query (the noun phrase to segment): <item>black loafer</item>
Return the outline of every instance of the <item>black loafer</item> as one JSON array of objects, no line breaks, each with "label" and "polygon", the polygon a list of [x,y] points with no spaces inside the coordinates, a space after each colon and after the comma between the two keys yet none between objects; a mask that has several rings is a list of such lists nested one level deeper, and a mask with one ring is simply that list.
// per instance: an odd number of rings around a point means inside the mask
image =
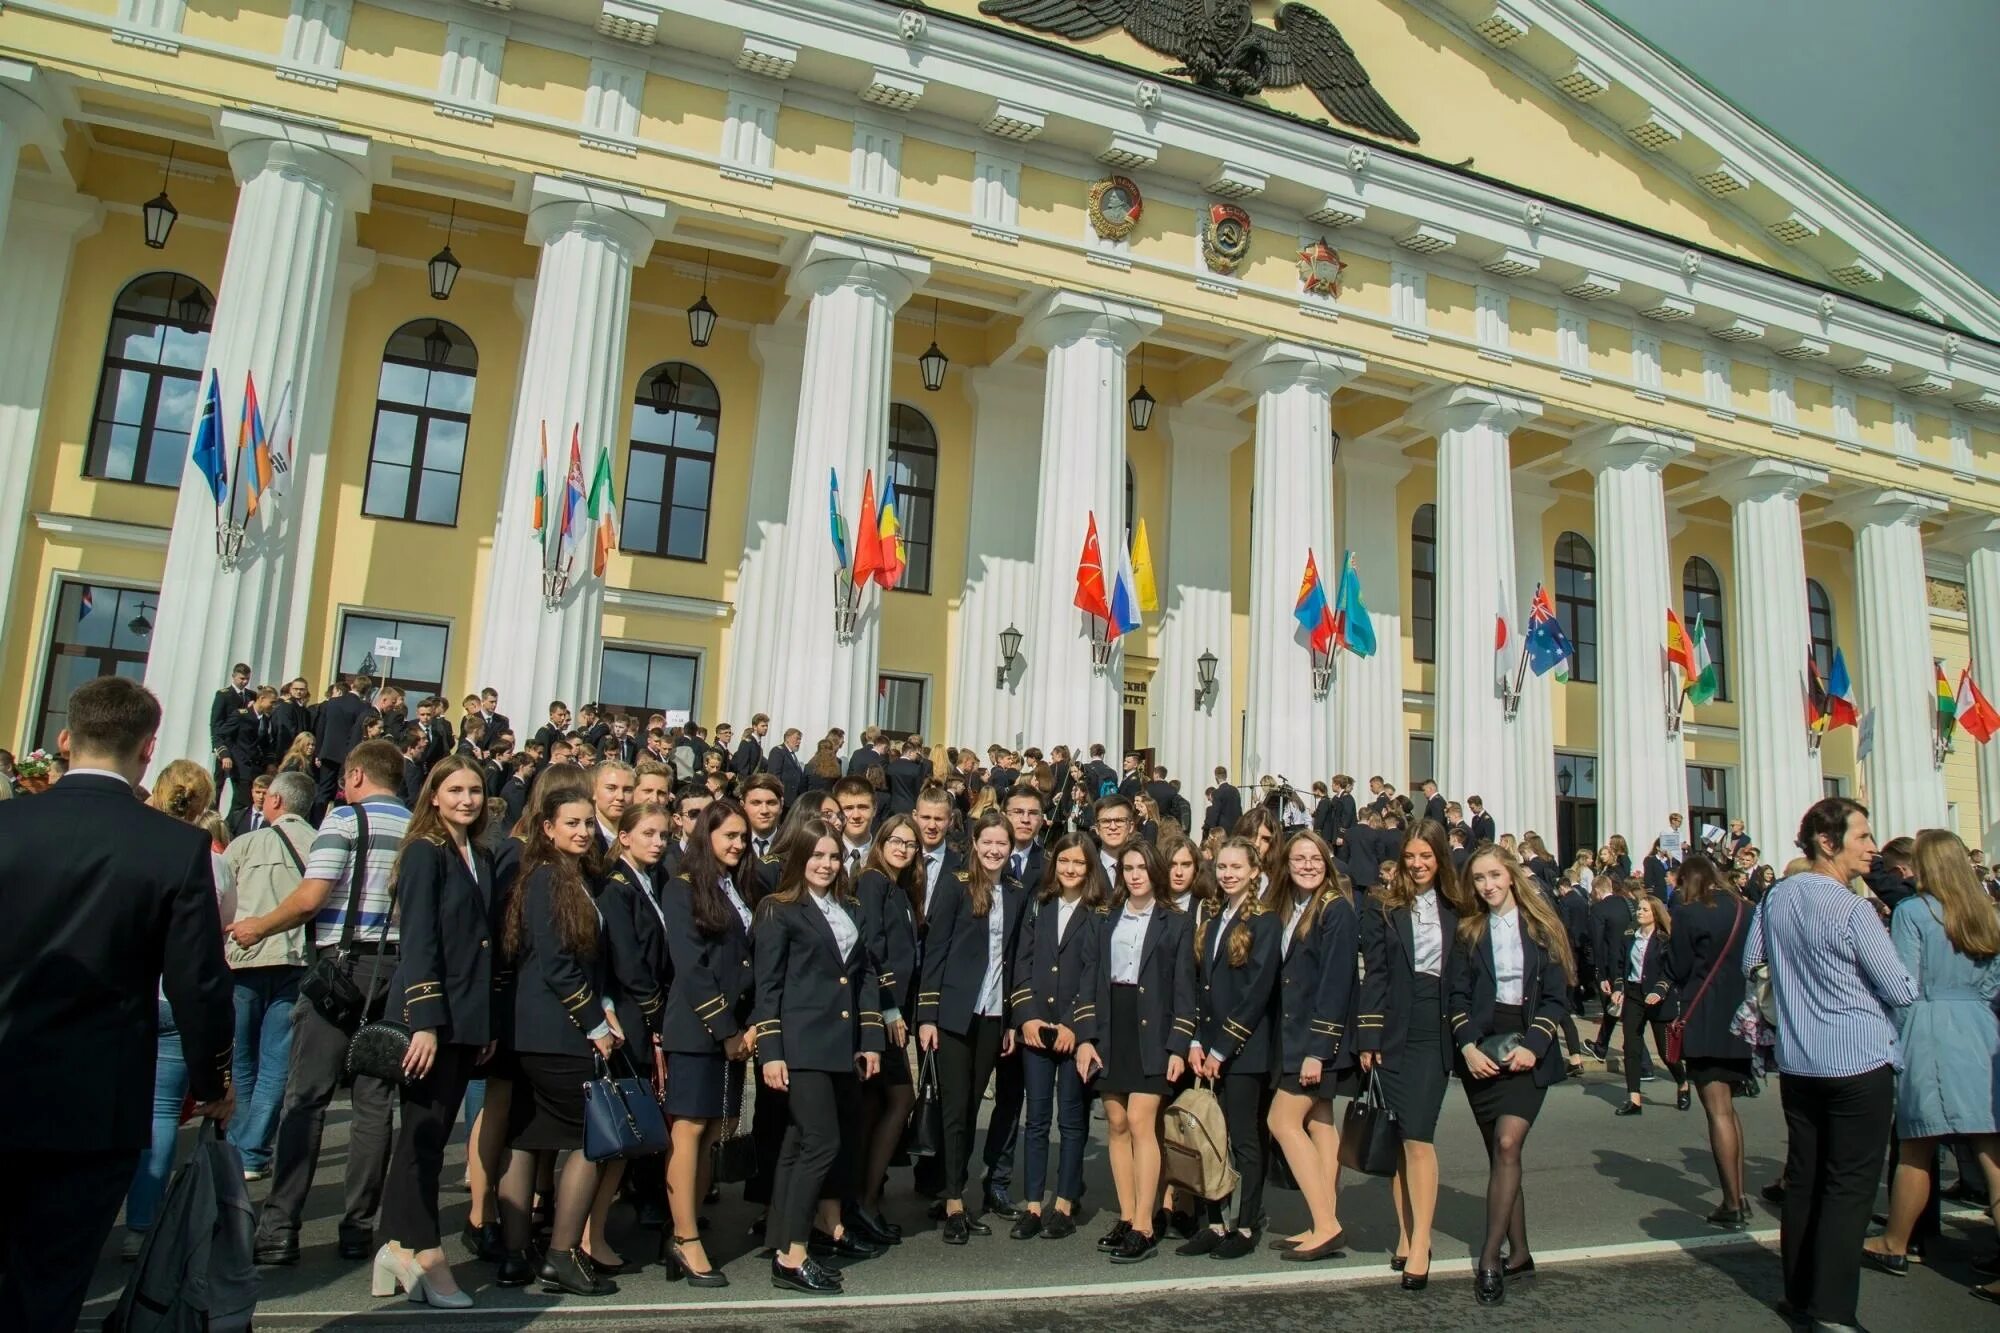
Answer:
[{"label": "black loafer", "polygon": [[1691,1104],[1691,1092],[1688,1088],[1684,1087],[1677,1091],[1676,1100],[1676,1108],[1681,1111],[1687,1111]]},{"label": "black loafer", "polygon": [[845,1221],[849,1231],[858,1233],[866,1239],[878,1245],[889,1246],[901,1244],[901,1230],[876,1212],[858,1205],[849,1210]]},{"label": "black loafer", "polygon": [[352,1261],[368,1260],[372,1255],[375,1249],[371,1236],[366,1233],[341,1235],[338,1244],[338,1252],[341,1259]]},{"label": "black loafer", "polygon": [[1110,1261],[1115,1264],[1132,1264],[1151,1259],[1157,1252],[1158,1240],[1154,1237],[1130,1229],[1110,1257]]},{"label": "black loafer", "polygon": [[1910,1264],[1908,1255],[1897,1255],[1878,1252],[1864,1248],[1860,1253],[1864,1264],[1877,1270],[1898,1277],[1908,1277]]},{"label": "black loafer", "polygon": [[1319,1245],[1310,1248],[1294,1246],[1279,1254],[1279,1261],[1305,1263],[1316,1262],[1338,1256],[1343,1253],[1344,1241],[1344,1232]]},{"label": "black loafer", "polygon": [[286,1240],[266,1243],[260,1242],[255,1245],[253,1252],[254,1263],[260,1267],[280,1267],[298,1265],[300,1257],[300,1248],[295,1238]]},{"label": "black loafer", "polygon": [[815,1228],[809,1234],[808,1253],[817,1256],[836,1256],[859,1259],[873,1258],[885,1252],[887,1247],[872,1243],[852,1231],[846,1230],[837,1238]]},{"label": "black loafer", "polygon": [[1628,1102],[1621,1105],[1615,1109],[1614,1115],[1622,1117],[1627,1116],[1635,1116],[1643,1114],[1643,1104]]},{"label": "black loafer", "polygon": [[972,1232],[967,1218],[963,1213],[947,1215],[942,1224],[941,1238],[945,1244],[962,1246],[968,1244]]},{"label": "black loafer", "polygon": [[1509,1266],[1504,1269],[1505,1278],[1509,1281],[1513,1281],[1531,1278],[1535,1276],[1535,1262],[1532,1256],[1519,1265]]},{"label": "black loafer", "polygon": [[1242,1258],[1254,1252],[1257,1247],[1257,1236],[1253,1233],[1247,1234],[1239,1229],[1233,1229],[1224,1234],[1209,1256],[1216,1260],[1233,1260]]},{"label": "black loafer", "polygon": [[1707,1224],[1727,1231],[1742,1231],[1748,1228],[1751,1218],[1749,1207],[1733,1208],[1724,1205],[1711,1212],[1704,1219]]},{"label": "black loafer", "polygon": [[809,1257],[797,1268],[786,1267],[774,1255],[771,1268],[771,1280],[774,1287],[815,1295],[840,1294],[843,1290],[841,1283],[832,1279],[831,1275]]},{"label": "black loafer", "polygon": [[1217,1249],[1224,1239],[1224,1234],[1209,1227],[1202,1227],[1193,1237],[1176,1247],[1175,1254],[1184,1257],[1195,1257],[1208,1254]]},{"label": "black loafer", "polygon": [[1029,1240],[1038,1236],[1042,1231],[1043,1223],[1039,1214],[1029,1211],[1022,1211],[1015,1221],[1009,1233],[1013,1240]]},{"label": "black loafer", "polygon": [[1502,1269],[1475,1268],[1475,1292],[1478,1303],[1482,1305],[1496,1305],[1505,1301],[1505,1276]]},{"label": "black loafer", "polygon": [[498,1264],[495,1282],[499,1287],[525,1287],[535,1278],[534,1268],[525,1254],[517,1255],[509,1254],[502,1257]]},{"label": "black loafer", "polygon": [[1166,1215],[1166,1226],[1174,1234],[1183,1238],[1192,1238],[1201,1225],[1193,1214],[1177,1209]]},{"label": "black loafer", "polygon": [[1773,1204],[1781,1204],[1785,1202],[1787,1191],[1787,1185],[1782,1182],[1775,1182],[1760,1189],[1760,1197]]},{"label": "black loafer", "polygon": [[2000,1306],[2000,1294],[1983,1286],[1976,1286],[1968,1289],[1969,1295],[1977,1299]]},{"label": "black loafer", "polygon": [[1040,1236],[1042,1239],[1055,1240],[1065,1239],[1075,1234],[1077,1228],[1074,1219],[1070,1214],[1054,1209],[1041,1218]]},{"label": "black loafer", "polygon": [[[1120,1218],[1113,1225],[1108,1232],[1096,1242],[1097,1249],[1104,1252],[1112,1252],[1117,1250],[1127,1234],[1133,1230],[1128,1222]],[[296,1253],[294,1253],[294,1263],[296,1260]]]}]

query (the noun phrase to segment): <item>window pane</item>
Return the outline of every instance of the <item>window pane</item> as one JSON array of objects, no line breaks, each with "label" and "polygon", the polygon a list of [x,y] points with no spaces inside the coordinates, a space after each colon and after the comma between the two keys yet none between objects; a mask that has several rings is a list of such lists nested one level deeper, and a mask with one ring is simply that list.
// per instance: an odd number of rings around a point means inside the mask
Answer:
[{"label": "window pane", "polygon": [[[664,446],[672,443],[677,418],[679,414],[671,411],[663,413],[655,411],[648,402],[642,402],[634,408],[631,434],[635,441]],[[650,384],[650,378],[642,383]]]},{"label": "window pane", "polygon": [[378,395],[381,400],[421,406],[425,400],[425,386],[430,373],[421,367],[385,360],[382,364]]},{"label": "window pane", "polygon": [[106,354],[113,357],[155,365],[160,359],[163,329],[156,321],[119,316],[114,319],[107,341]]},{"label": "window pane", "polygon": [[698,560],[703,559],[705,554],[707,516],[705,511],[676,507],[671,512],[666,554],[678,558]]},{"label": "window pane", "polygon": [[627,498],[658,502],[664,498],[663,493],[665,470],[665,456],[652,450],[633,448],[629,454],[626,481]]},{"label": "window pane", "polygon": [[[178,432],[191,431],[196,424],[199,395],[199,380],[168,374],[160,377],[159,397],[154,416],[149,424]],[[233,435],[234,431],[225,431],[226,436]]]},{"label": "window pane", "polygon": [[931,591],[931,548],[927,545],[918,544],[908,547],[908,569],[900,586],[912,591],[927,592]]},{"label": "window pane", "polygon": [[599,695],[605,703],[630,708],[644,706],[647,670],[646,657],[642,654],[607,648],[602,654]]},{"label": "window pane", "polygon": [[644,707],[649,710],[693,712],[696,659],[682,655],[652,654],[649,661],[649,676]]},{"label": "window pane", "polygon": [[424,467],[428,470],[436,470],[455,474],[462,472],[466,440],[467,426],[465,422],[444,418],[433,417],[428,421],[425,437]]},{"label": "window pane", "polygon": [[409,465],[414,461],[417,418],[413,415],[391,409],[378,409],[371,459],[378,463]]},{"label": "window pane", "polygon": [[394,621],[403,649],[396,675],[426,680],[443,680],[449,629],[443,626],[418,622]]},{"label": "window pane", "polygon": [[395,626],[393,622],[366,616],[350,615],[343,618],[339,652],[335,666],[340,674],[351,674],[360,670],[364,658],[370,656],[376,637],[394,637]]},{"label": "window pane", "polygon": [[94,460],[93,475],[116,480],[132,480],[140,431],[136,427],[100,425],[93,445],[92,454]]},{"label": "window pane", "polygon": [[675,422],[673,440],[677,446],[694,451],[712,454],[715,450],[718,421],[716,417],[690,412],[672,413]]},{"label": "window pane", "polygon": [[426,403],[433,409],[470,415],[472,408],[476,383],[476,376],[455,370],[445,369],[430,374]]},{"label": "window pane", "polygon": [[416,517],[421,522],[449,525],[455,524],[458,499],[459,477],[455,472],[441,472],[426,468],[421,476]]},{"label": "window pane", "polygon": [[158,430],[151,437],[145,480],[150,484],[166,486],[177,486],[190,455],[191,443],[188,436],[178,431]]},{"label": "window pane", "polygon": [[128,368],[117,370],[105,387],[105,402],[100,405],[100,414],[110,420],[127,424],[142,424],[145,419],[145,409],[152,377],[148,372]]},{"label": "window pane", "polygon": [[621,528],[621,548],[644,553],[658,553],[660,548],[659,529],[662,508],[656,503],[628,499],[625,503]]},{"label": "window pane", "polygon": [[382,463],[371,464],[364,502],[364,515],[401,518],[407,513],[410,468]]},{"label": "window pane", "polygon": [[191,332],[171,323],[164,327],[163,345],[160,360],[162,364],[199,372],[204,363],[209,333],[206,329]]},{"label": "window pane", "polygon": [[711,465],[705,461],[682,458],[675,462],[672,502],[677,506],[706,510],[708,503]]}]

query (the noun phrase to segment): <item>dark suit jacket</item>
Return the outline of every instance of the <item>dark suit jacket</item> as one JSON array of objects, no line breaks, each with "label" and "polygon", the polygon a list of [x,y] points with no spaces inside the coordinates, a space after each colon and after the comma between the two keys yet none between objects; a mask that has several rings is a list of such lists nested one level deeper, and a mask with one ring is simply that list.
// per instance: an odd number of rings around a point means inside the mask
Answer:
[{"label": "dark suit jacket", "polygon": [[1232,785],[1224,784],[1216,787],[1213,802],[1214,815],[1217,827],[1221,828],[1225,834],[1232,832],[1243,813],[1240,791]]},{"label": "dark suit jacket", "polygon": [[361,718],[370,710],[367,701],[349,692],[322,704],[314,725],[316,754],[322,765],[338,766],[343,763],[358,737]]},{"label": "dark suit jacket", "polygon": [[569,952],[556,927],[552,901],[553,869],[545,864],[530,871],[520,884],[525,935],[520,955],[512,960],[515,973],[513,1048],[516,1052],[589,1057],[595,1050],[586,1035],[604,1021],[601,1001],[609,982],[608,951],[600,946],[589,957]]},{"label": "dark suit jacket", "polygon": [[739,742],[730,766],[738,778],[746,781],[764,769],[764,756],[762,744],[755,735],[746,734]]},{"label": "dark suit jacket", "polygon": [[312,730],[312,711],[306,706],[281,698],[274,708],[273,716],[277,724],[277,750],[281,756],[298,735]]},{"label": "dark suit jacket", "polygon": [[1012,989],[1009,976],[1027,896],[1015,881],[1003,878],[995,888],[987,916],[971,914],[967,891],[971,872],[947,868],[941,871],[926,914],[926,928],[917,1001],[916,1022],[936,1024],[945,1031],[960,1035],[970,1031],[989,962],[989,923],[991,911],[1003,911],[1001,942],[1002,978],[1002,1015],[1009,1026],[1013,1025],[1008,999]]},{"label": "dark suit jacket", "polygon": [[212,699],[209,714],[209,730],[211,746],[219,748],[225,744],[225,729],[238,710],[248,706],[254,696],[250,690],[238,690],[232,685],[219,690]]},{"label": "dark suit jacket", "polygon": [[1331,823],[1333,830],[1333,837],[1328,840],[1335,843],[1347,834],[1348,830],[1355,826],[1358,820],[1358,812],[1354,796],[1349,792],[1337,794],[1332,797]]},{"label": "dark suit jacket", "polygon": [[1621,944],[1635,917],[1635,911],[1630,901],[1615,893],[1593,903],[1590,909],[1592,956],[1598,981],[1610,980],[1614,983],[1623,979],[1625,963],[1618,958]]},{"label": "dark suit jacket", "polygon": [[868,870],[858,878],[856,893],[860,908],[864,940],[876,969],[880,997],[884,1010],[895,1009],[905,1018],[914,1017],[917,976],[917,929],[913,909],[907,893],[879,870]]},{"label": "dark suit jacket", "polygon": [[[1151,911],[1142,945],[1135,995],[1141,1026],[1138,1066],[1149,1078],[1164,1075],[1170,1056],[1187,1056],[1198,1022],[1191,917],[1158,904]],[[1111,1022],[1112,944],[1121,914],[1109,910],[1099,923],[1095,1045],[1107,1068],[1113,1063],[1114,1028]]]},{"label": "dark suit jacket", "polygon": [[803,769],[795,753],[782,745],[766,756],[765,768],[777,777],[783,786],[785,803],[789,806],[798,796],[804,777]]},{"label": "dark suit jacket", "polygon": [[[1538,1059],[1532,1071],[1535,1085],[1545,1088],[1563,1079],[1565,1072],[1557,1039],[1561,1024],[1568,1014],[1566,977],[1559,957],[1542,949],[1525,928],[1521,932],[1523,994],[1521,1008],[1527,1025],[1520,1038]],[[1494,1012],[1497,1002],[1497,980],[1490,929],[1472,949],[1457,945],[1447,957],[1449,987],[1446,1006],[1454,1050],[1496,1034]]]},{"label": "dark suit jacket", "polygon": [[1198,1019],[1197,1040],[1204,1050],[1223,1059],[1227,1071],[1267,1074],[1276,1051],[1276,1023],[1271,1001],[1280,976],[1281,921],[1271,912],[1260,912],[1241,918],[1250,931],[1250,949],[1242,966],[1230,965],[1228,935],[1236,933],[1237,918],[1232,918],[1221,940],[1223,914],[1219,910],[1206,918],[1196,936]]},{"label": "dark suit jacket", "polygon": [[751,936],[732,906],[719,934],[704,934],[692,916],[692,885],[685,879],[673,878],[661,894],[673,979],[662,1024],[662,1047],[669,1052],[720,1053],[724,1041],[741,1031],[747,1022],[754,989],[751,962]]},{"label": "dark suit jacket", "polygon": [[1442,794],[1431,795],[1426,801],[1423,812],[1423,818],[1434,821],[1442,825],[1446,823],[1446,802]]},{"label": "dark suit jacket", "polygon": [[493,960],[496,918],[492,863],[482,848],[473,849],[473,869],[456,849],[432,838],[420,838],[408,844],[399,856],[395,889],[400,917],[401,953],[391,997],[401,996],[401,1019],[412,1031],[433,1030],[441,1043],[481,1047],[494,1037],[495,982]]},{"label": "dark suit jacket", "polygon": [[[1284,1073],[1296,1075],[1307,1057],[1320,1059],[1324,1076],[1356,1064],[1354,1044],[1350,1037],[1358,980],[1358,919],[1355,905],[1335,888],[1321,892],[1317,920],[1303,935],[1296,934],[1304,914],[1287,951],[1280,934],[1281,961],[1277,1001],[1279,1059]],[[1278,916],[1281,932],[1284,917]]]},{"label": "dark suit jacket", "polygon": [[162,983],[178,1028],[192,1095],[201,1102],[221,1097],[230,1071],[234,1024],[231,975],[225,961],[208,836],[140,803],[119,779],[74,772],[42,795],[0,802],[0,908],[8,927],[0,936],[0,1066],[12,1095],[0,1097],[0,1141],[12,1152],[76,1153],[142,1150],[151,1139],[160,988]]},{"label": "dark suit jacket", "polygon": [[907,759],[899,757],[884,764],[884,773],[887,784],[887,809],[890,814],[908,814],[913,812],[918,794],[929,776],[929,764],[917,759]]},{"label": "dark suit jacket", "polygon": [[1012,1020],[1018,1028],[1034,1022],[1068,1025],[1081,1041],[1093,1040],[1098,1028],[1096,1012],[1100,950],[1098,935],[1105,919],[1081,902],[1072,910],[1067,929],[1058,933],[1061,899],[1055,897],[1030,904],[1018,937],[1013,968]]},{"label": "dark suit jacket", "polygon": [[[1401,1058],[1407,1043],[1414,1007],[1415,949],[1413,908],[1405,906],[1388,912],[1380,902],[1367,905],[1361,910],[1359,936],[1365,968],[1357,1020],[1357,1050],[1379,1052],[1385,1062],[1392,1063]],[[1441,998],[1448,999],[1450,960],[1458,919],[1456,911],[1439,895],[1438,905],[1442,948],[1439,983]],[[1448,1069],[1451,1056],[1449,1047],[1439,1046],[1439,1059]]]},{"label": "dark suit jacket", "polygon": [[1668,950],[1667,971],[1686,1009],[1683,1045],[1684,1058],[1723,1058],[1749,1060],[1753,1052],[1731,1029],[1731,1021],[1746,992],[1742,959],[1753,910],[1750,905],[1732,896],[1719,893],[1700,905],[1680,905],[1672,911],[1673,931]]},{"label": "dark suit jacket", "polygon": [[857,905],[836,900],[833,911],[844,912],[857,931],[855,943],[843,956],[832,925],[808,892],[788,902],[773,898],[764,902],[755,913],[753,959],[755,998],[752,1011],[762,1061],[781,1060],[791,1069],[852,1073],[856,1054],[884,1050],[885,1038],[878,978]]},{"label": "dark suit jacket", "polygon": [[279,758],[277,726],[274,715],[259,719],[253,707],[246,706],[236,711],[225,723],[222,734],[222,747],[234,766],[234,771],[246,781],[274,766]]},{"label": "dark suit jacket", "polygon": [[1496,825],[1493,816],[1488,812],[1482,811],[1472,815],[1469,821],[1469,827],[1473,847],[1494,842]]}]

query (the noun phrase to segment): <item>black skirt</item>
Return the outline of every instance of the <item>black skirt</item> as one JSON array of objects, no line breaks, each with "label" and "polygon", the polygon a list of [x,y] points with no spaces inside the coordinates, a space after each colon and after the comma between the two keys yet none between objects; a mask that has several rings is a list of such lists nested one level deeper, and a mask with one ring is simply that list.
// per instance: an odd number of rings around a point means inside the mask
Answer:
[{"label": "black skirt", "polygon": [[1694,1085],[1705,1086],[1714,1083],[1725,1083],[1737,1088],[1753,1079],[1752,1061],[1748,1058],[1697,1057],[1689,1056],[1685,1060],[1688,1077]]},{"label": "black skirt", "polygon": [[1433,1142],[1447,1082],[1444,1054],[1446,1040],[1439,978],[1418,972],[1413,976],[1413,1011],[1409,1016],[1404,1050],[1393,1060],[1385,1060],[1379,1067],[1383,1100],[1398,1118],[1405,1140],[1426,1143]]},{"label": "black skirt", "polygon": [[1362,1075],[1358,1067],[1351,1066],[1337,1071],[1323,1070],[1320,1082],[1309,1087],[1301,1084],[1298,1073],[1281,1074],[1274,1085],[1279,1090],[1290,1094],[1330,1101],[1340,1097],[1360,1096],[1362,1085]]},{"label": "black skirt", "polygon": [[[1462,1077],[1468,1102],[1476,1121],[1482,1125],[1493,1125],[1502,1116],[1514,1116],[1533,1123],[1541,1108],[1546,1089],[1536,1085],[1534,1068],[1523,1071],[1505,1071],[1486,1078]],[[1520,1006],[1495,1005],[1492,1035],[1526,1032],[1526,1021]]]},{"label": "black skirt", "polygon": [[886,1048],[881,1056],[880,1071],[873,1083],[888,1087],[912,1086],[913,1079],[906,1046]]},{"label": "black skirt", "polygon": [[1137,1093],[1164,1097],[1171,1090],[1164,1075],[1149,1075],[1144,1072],[1141,1055],[1143,1036],[1140,1027],[1136,986],[1115,984],[1110,987],[1110,1052],[1107,1066],[1097,1080],[1098,1092],[1117,1095]]},{"label": "black skirt", "polygon": [[582,1147],[584,1116],[584,1084],[596,1077],[596,1064],[590,1057],[522,1052],[518,1057],[513,1096],[509,1104],[508,1133],[510,1147],[525,1151],[574,1149]]},{"label": "black skirt", "polygon": [[729,1060],[719,1049],[713,1052],[671,1052],[667,1054],[665,1112],[669,1117],[708,1120],[719,1120],[726,1114],[726,1108],[740,1108],[745,1062]]}]

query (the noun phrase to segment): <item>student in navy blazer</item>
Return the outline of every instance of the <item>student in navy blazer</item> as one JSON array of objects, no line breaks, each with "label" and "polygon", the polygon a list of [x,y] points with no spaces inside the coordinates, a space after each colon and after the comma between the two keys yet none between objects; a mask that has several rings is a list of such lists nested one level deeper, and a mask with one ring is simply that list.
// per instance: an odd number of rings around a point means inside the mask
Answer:
[{"label": "student in navy blazer", "polygon": [[[1015,1239],[1062,1238],[1074,1233],[1073,1211],[1083,1189],[1082,1173],[1089,1128],[1088,1099],[1074,1059],[1078,1043],[1096,1034],[1101,917],[1107,891],[1093,841],[1085,834],[1069,834],[1055,844],[1045,881],[1025,917],[1016,946],[1012,1014],[1022,1055],[1026,1105],[1022,1211],[1010,1233]],[[1062,1137],[1053,1211],[1044,1213],[1043,1200],[1051,1122],[1059,1123]]]},{"label": "student in navy blazer", "polygon": [[1360,1091],[1351,1031],[1358,983],[1358,918],[1350,886],[1337,876],[1333,849],[1317,833],[1299,832],[1286,843],[1263,902],[1279,923],[1281,960],[1276,1000],[1278,1075],[1268,1122],[1309,1210],[1311,1227],[1287,1238],[1280,1260],[1311,1263],[1339,1254],[1344,1237],[1338,1218],[1339,1132],[1332,1115],[1332,1098]]},{"label": "student in navy blazer", "polygon": [[1280,922],[1258,899],[1261,875],[1256,847],[1247,839],[1229,838],[1217,852],[1214,869],[1223,898],[1195,937],[1199,1021],[1189,1060],[1199,1075],[1215,1082],[1228,1130],[1231,1159],[1239,1175],[1234,1230],[1224,1229],[1224,1200],[1205,1200],[1208,1224],[1180,1247],[1176,1253],[1236,1260],[1254,1251],[1263,1220],[1263,1189],[1268,1151],[1267,1125],[1278,1022],[1272,1005],[1281,966]]},{"label": "student in navy blazer", "polygon": [[790,1120],[777,1166],[765,1240],[773,1252],[772,1285],[818,1295],[841,1290],[840,1273],[820,1267],[808,1254],[808,1243],[844,1242],[841,1201],[855,1186],[851,1171],[838,1171],[836,1163],[852,1163],[861,1149],[861,1080],[876,1075],[884,1039],[878,968],[866,945],[861,914],[844,871],[841,839],[830,825],[814,821],[787,845],[780,886],[757,908],[754,941],[756,985],[753,1019],[762,1053],[762,1085],[787,1094]]},{"label": "student in navy blazer", "polygon": [[909,1021],[916,1013],[918,939],[923,919],[924,875],[918,857],[919,833],[909,815],[891,815],[877,830],[856,888],[866,944],[876,969],[884,1019],[885,1044],[878,1076],[866,1081],[863,1090],[868,1165],[856,1187],[855,1228],[872,1241],[893,1244],[901,1231],[881,1215],[881,1196],[888,1167],[902,1141],[915,1095],[907,1053]]},{"label": "student in navy blazer", "polygon": [[1665,1026],[1678,1012],[1679,1000],[1668,968],[1672,920],[1663,902],[1653,894],[1641,892],[1634,899],[1634,925],[1620,937],[1618,952],[1611,961],[1622,982],[1621,1018],[1627,1099],[1614,1113],[1621,1116],[1642,1114],[1643,1106],[1640,1083],[1645,1031],[1651,1029],[1654,1048],[1674,1079],[1678,1109],[1686,1111],[1693,1100],[1684,1064],[1667,1062]]},{"label": "student in navy blazer", "polygon": [[1478,849],[1466,864],[1474,901],[1459,926],[1450,961],[1450,1018],[1463,1086],[1489,1155],[1485,1237],[1476,1261],[1475,1294],[1481,1305],[1504,1301],[1504,1279],[1534,1271],[1526,1233],[1521,1154],[1547,1088],[1566,1076],[1558,1037],[1574,975],[1566,928],[1540,888],[1513,853],[1489,844]]},{"label": "student in navy blazer", "polygon": [[453,754],[434,766],[422,787],[398,856],[393,883],[400,914],[401,954],[391,994],[402,996],[401,1020],[412,1030],[401,1097],[403,1110],[384,1191],[380,1224],[384,1242],[374,1262],[378,1295],[408,1289],[414,1299],[456,1308],[472,1304],[457,1284],[441,1247],[438,1192],[446,1145],[474,1070],[493,1054],[493,867],[478,842],[486,823],[484,773],[478,762]]}]

